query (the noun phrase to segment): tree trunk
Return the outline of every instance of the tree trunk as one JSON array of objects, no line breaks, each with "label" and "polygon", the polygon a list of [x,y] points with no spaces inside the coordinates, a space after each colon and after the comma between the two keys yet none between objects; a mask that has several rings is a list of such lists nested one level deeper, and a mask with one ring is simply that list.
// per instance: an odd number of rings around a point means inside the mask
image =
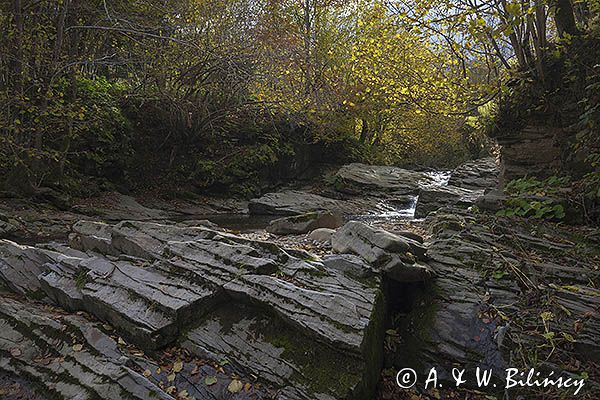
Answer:
[{"label": "tree trunk", "polygon": [[560,37],[564,37],[565,33],[566,34],[573,36],[580,34],[576,24],[574,11],[573,6],[570,0],[553,0],[552,4],[554,8],[555,16],[555,21],[558,32]]}]

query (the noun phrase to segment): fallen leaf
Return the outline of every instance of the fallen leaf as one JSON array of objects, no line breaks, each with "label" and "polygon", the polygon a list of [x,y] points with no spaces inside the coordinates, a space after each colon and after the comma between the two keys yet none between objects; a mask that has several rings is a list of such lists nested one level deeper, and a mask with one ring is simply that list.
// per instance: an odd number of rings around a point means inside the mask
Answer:
[{"label": "fallen leaf", "polygon": [[156,374],[159,375],[160,375],[162,370],[161,369],[159,366],[156,370]]},{"label": "fallen leaf", "polygon": [[238,380],[232,380],[228,386],[227,390],[232,393],[238,393],[242,390],[244,386],[242,382]]},{"label": "fallen leaf", "polygon": [[244,386],[244,390],[247,392],[249,392],[251,390],[252,386],[250,383],[246,383]]},{"label": "fallen leaf", "polygon": [[176,374],[174,373],[172,373],[167,376],[168,383],[169,382],[173,382],[175,380],[176,376]]},{"label": "fallen leaf", "polygon": [[197,375],[199,373],[199,369],[198,366],[194,366],[190,373],[190,375]]},{"label": "fallen leaf", "polygon": [[183,363],[181,360],[177,360],[173,365],[172,371],[176,373],[179,373],[183,368]]},{"label": "fallen leaf", "polygon": [[81,344],[74,344],[76,345],[72,345],[74,346],[72,347],[75,352],[79,352],[82,351],[83,347],[83,345]]},{"label": "fallen leaf", "polygon": [[149,378],[152,374],[150,370],[148,369],[147,369],[143,372],[143,376],[147,378]]},{"label": "fallen leaf", "polygon": [[166,388],[165,392],[168,394],[174,394],[176,391],[177,390],[175,386],[168,386],[170,387]]},{"label": "fallen leaf", "polygon": [[12,348],[10,351],[11,355],[14,357],[18,357],[22,355],[22,351],[18,348]]},{"label": "fallen leaf", "polygon": [[218,382],[217,378],[214,376],[207,376],[204,381],[204,383],[208,386],[209,386],[216,384]]}]

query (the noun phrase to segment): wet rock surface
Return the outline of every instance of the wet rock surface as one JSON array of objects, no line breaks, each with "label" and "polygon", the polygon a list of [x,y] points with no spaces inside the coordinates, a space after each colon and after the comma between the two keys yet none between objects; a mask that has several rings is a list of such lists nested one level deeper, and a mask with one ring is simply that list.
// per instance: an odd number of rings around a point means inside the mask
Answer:
[{"label": "wet rock surface", "polygon": [[274,193],[269,193],[259,198],[250,200],[248,207],[251,214],[262,214],[288,216],[300,215],[318,211],[339,211],[345,207],[341,201],[302,191],[291,190]]},{"label": "wet rock surface", "polygon": [[[474,370],[477,366],[494,369],[499,375],[508,367],[535,368],[575,377],[574,370],[594,371],[594,377],[587,382],[589,395],[598,389],[599,376],[593,360],[597,360],[600,317],[599,291],[595,286],[600,276],[597,240],[587,242],[579,249],[565,239],[569,235],[568,229],[557,231],[555,226],[540,226],[532,233],[526,221],[495,220],[484,215],[474,216],[460,210],[429,216],[426,222],[430,227],[432,236],[428,244],[429,265],[437,275],[399,330],[401,339],[397,349],[397,363],[412,366],[422,371],[434,365],[443,376],[451,379],[451,368],[453,364]],[[545,358],[546,362],[540,363],[539,357]]]},{"label": "wet rock surface", "polygon": [[[76,223],[70,239],[75,249],[62,253],[35,247],[21,246],[9,241],[0,242],[3,266],[1,276],[7,285],[21,293],[44,297],[68,311],[84,311],[113,326],[127,340],[145,350],[156,350],[174,341],[195,324],[213,320],[217,306],[235,301],[267,311],[260,317],[266,327],[277,323],[286,329],[290,338],[305,337],[306,342],[317,342],[331,353],[331,358],[320,359],[319,370],[336,369],[334,362],[340,358],[351,357],[349,379],[344,380],[336,390],[330,393],[321,386],[319,394],[310,375],[280,376],[277,380],[270,375],[260,377],[263,381],[281,388],[294,388],[286,398],[363,398],[373,390],[381,358],[372,354],[382,347],[383,300],[376,275],[366,283],[316,260],[309,253],[283,250],[271,243],[254,241],[203,227],[192,227],[133,221],[126,221],[115,225],[87,222]],[[248,349],[234,346],[220,355],[242,361]],[[252,356],[248,362],[237,366],[249,374],[253,373],[252,366],[259,361]],[[203,348],[212,354],[218,353],[205,343]],[[28,286],[20,285],[23,275],[27,275]],[[196,337],[196,348],[199,354],[206,355],[201,350]],[[300,362],[298,368],[309,368]]]},{"label": "wet rock surface", "polygon": [[333,236],[331,241],[333,250],[339,253],[354,254],[363,258],[371,267],[374,271],[382,273],[389,278],[401,282],[418,282],[427,280],[432,276],[430,268],[421,262],[427,260],[425,247],[420,243],[408,238],[395,235],[382,229],[374,228],[359,222],[351,221],[337,231]]},{"label": "wet rock surface", "polygon": [[356,163],[347,165],[341,168],[334,177],[335,180],[334,185],[337,190],[344,193],[352,194],[356,194],[370,191],[393,192],[397,194],[416,194],[421,186],[433,183],[431,176],[425,173],[408,170],[396,167],[380,166],[376,166]]},{"label": "wet rock surface", "polygon": [[[245,382],[245,389],[236,394],[237,399],[272,399],[274,394],[256,384],[254,379],[237,371],[235,380],[230,377],[235,373],[230,367],[211,364],[205,360],[191,357],[183,353],[177,354],[167,351],[163,357],[150,356],[116,336],[112,326],[93,322],[82,315],[69,315],[58,309],[26,300],[14,298],[6,293],[0,293],[0,391],[2,398],[13,399],[128,399],[224,399],[224,393],[232,394],[227,389],[233,380]],[[215,385],[207,385],[203,382],[208,378],[215,380]]]},{"label": "wet rock surface", "polygon": [[452,206],[466,208],[474,204],[477,199],[483,195],[484,191],[468,189],[448,185],[435,188],[421,190],[415,211],[415,218],[421,218],[425,217],[431,212],[447,206]]},{"label": "wet rock surface", "polygon": [[466,162],[452,171],[448,184],[454,186],[470,189],[481,189],[496,188],[499,183],[499,175],[500,169],[498,163],[495,158],[489,157]]},{"label": "wet rock surface", "polygon": [[[117,211],[137,217],[127,221],[82,220],[79,213],[41,209],[34,214],[2,211],[1,221],[17,228],[0,241],[0,286],[16,294],[0,293],[0,392],[7,398],[117,398],[371,400],[385,354],[385,367],[395,371],[411,366],[421,373],[435,365],[442,380],[449,378],[452,367],[473,368],[538,367],[572,376],[589,375],[583,399],[599,391],[599,304],[600,244],[597,232],[514,218],[501,218],[464,209],[485,189],[487,194],[476,202],[481,210],[495,212],[502,204],[502,194],[487,190],[495,185],[495,164],[482,160],[455,169],[447,186],[445,181],[393,182],[403,175],[385,167],[355,171],[350,191],[305,189],[271,194],[251,203],[271,214],[296,215],[317,210],[318,214],[338,210],[349,220],[354,213],[408,203],[419,190],[423,220],[353,220],[336,229],[303,227],[291,234],[274,235],[265,230],[233,234],[194,214],[178,223],[163,220],[178,213],[140,205]],[[380,399],[422,398],[422,393],[399,391],[392,375],[383,370]],[[21,245],[13,240],[39,229],[42,233],[61,232],[62,242]],[[468,391],[461,394],[450,391],[430,394],[432,398],[485,398]],[[371,186],[370,174],[386,174],[374,180],[379,187]]]},{"label": "wet rock surface", "polygon": [[327,211],[328,212],[315,212],[273,220],[266,229],[268,232],[279,235],[296,234],[304,234],[321,228],[334,229],[340,227],[343,223],[343,219],[341,215]]}]

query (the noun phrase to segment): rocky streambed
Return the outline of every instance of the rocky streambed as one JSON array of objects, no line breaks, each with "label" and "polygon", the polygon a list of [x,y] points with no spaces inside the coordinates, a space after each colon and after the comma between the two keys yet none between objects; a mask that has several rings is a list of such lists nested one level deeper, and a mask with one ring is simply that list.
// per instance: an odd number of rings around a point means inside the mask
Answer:
[{"label": "rocky streambed", "polygon": [[[455,396],[456,391],[401,390],[395,383],[395,371],[409,367],[421,372],[435,366],[443,379],[450,379],[452,367],[474,368],[479,366],[500,371],[507,366],[523,367],[536,363],[553,372],[586,377],[586,397],[598,392],[599,328],[598,253],[600,238],[597,231],[541,223],[533,232],[529,224],[475,211],[483,195],[497,185],[497,167],[491,158],[469,163],[450,173],[431,173],[356,164],[346,165],[319,185],[267,194],[248,203],[249,216],[239,217],[243,204],[164,205],[157,201],[142,205],[132,198],[115,194],[100,205],[80,205],[69,211],[59,212],[3,205],[0,230],[0,264],[0,396],[7,398],[122,399],[392,399]],[[460,397],[502,395],[502,390],[476,394],[470,386]],[[235,229],[236,217],[248,222]]]}]

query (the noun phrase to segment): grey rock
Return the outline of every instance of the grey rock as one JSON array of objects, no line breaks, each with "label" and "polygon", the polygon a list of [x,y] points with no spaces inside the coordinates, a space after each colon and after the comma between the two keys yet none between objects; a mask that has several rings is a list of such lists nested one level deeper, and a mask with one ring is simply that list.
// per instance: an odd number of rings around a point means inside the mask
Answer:
[{"label": "grey rock", "polygon": [[432,274],[430,269],[425,265],[416,263],[417,258],[424,259],[426,250],[420,243],[393,234],[382,229],[374,228],[360,222],[351,221],[338,230],[332,238],[332,249],[339,253],[346,253],[359,255],[372,266],[373,270],[382,273],[391,279],[403,282],[423,281],[429,279]]},{"label": "grey rock", "polygon": [[319,228],[321,229],[316,229],[309,233],[309,239],[316,242],[322,243],[331,244],[331,240],[332,236],[336,233],[335,229],[323,228]]},{"label": "grey rock", "polygon": [[314,212],[305,214],[277,219],[271,222],[266,229],[268,232],[279,235],[296,234],[304,234],[319,228],[325,228],[334,229],[339,227],[344,223],[341,215],[331,212]]},{"label": "grey rock", "polygon": [[372,191],[389,192],[393,192],[399,195],[416,194],[421,186],[433,183],[432,179],[428,174],[395,167],[366,165],[367,164],[354,163],[342,167],[334,177],[335,181],[334,185],[336,190],[344,193],[353,194],[363,193]]},{"label": "grey rock", "polygon": [[363,279],[377,275],[373,268],[360,257],[352,254],[336,254],[332,255],[328,255],[324,257],[322,262],[327,268],[331,268],[340,271],[349,276],[354,278]]},{"label": "grey rock", "polygon": [[453,206],[457,207],[466,208],[474,204],[477,198],[483,194],[483,190],[477,190],[465,189],[454,186],[442,186],[440,187],[421,190],[419,196],[415,212],[415,218],[422,218],[428,215],[430,212],[435,211],[443,207]]},{"label": "grey rock", "polygon": [[424,240],[422,236],[410,231],[392,231],[392,233],[396,234],[396,235],[410,239],[419,243],[422,244],[424,243]]},{"label": "grey rock", "polygon": [[336,232],[332,239],[332,244],[333,250],[339,253],[349,253],[359,255],[368,262],[377,266],[381,265],[389,260],[391,253],[406,253],[410,251],[410,247],[407,241],[393,234],[382,229],[373,228],[363,223],[355,221],[350,221]]},{"label": "grey rock", "polygon": [[[282,249],[271,243],[252,240],[202,227],[186,227],[148,222],[124,221],[114,226],[81,222],[73,231],[71,242],[80,248],[60,253],[45,249],[19,246],[11,242],[1,241],[0,260],[5,268],[0,276],[9,286],[20,292],[39,290],[53,302],[69,311],[84,311],[112,325],[120,335],[144,350],[153,350],[173,342],[195,325],[208,323],[216,307],[236,301],[265,311],[268,326],[281,323],[297,338],[305,337],[319,348],[327,348],[334,356],[320,360],[323,370],[337,368],[336,360],[351,358],[353,379],[341,381],[338,392],[353,398],[363,398],[374,390],[382,357],[384,308],[379,278],[376,274],[364,280],[317,260],[306,252]],[[312,386],[309,379],[279,375],[268,374],[261,378],[278,387],[291,398],[337,398],[326,390]],[[248,348],[239,343],[226,352],[229,356],[240,361],[240,366],[248,374],[255,373],[254,366],[262,361],[263,353],[250,354],[251,360],[242,362],[248,355]],[[287,362],[283,354],[270,353],[276,365]],[[262,346],[258,337],[256,342],[247,345]],[[61,251],[61,245],[53,245],[53,249]]]},{"label": "grey rock", "polygon": [[98,399],[121,399],[125,398],[142,400],[152,398],[167,400],[172,398],[159,387],[133,368],[133,362],[119,350],[114,340],[102,332],[98,326],[78,316],[58,316],[32,304],[1,296],[0,305],[0,371],[25,377],[35,383],[31,388],[40,387],[44,395],[53,398],[87,400]]},{"label": "grey rock", "polygon": [[79,221],[73,225],[72,232],[69,236],[70,245],[73,249],[91,251],[106,254],[117,255],[118,253],[111,246],[111,225],[102,222],[86,221]]},{"label": "grey rock", "polygon": [[47,270],[46,264],[64,257],[59,253],[43,250],[33,247],[20,245],[8,240],[0,240],[0,278],[9,288],[17,293],[24,295],[33,295],[40,290],[40,284],[38,276]]},{"label": "grey rock", "polygon": [[[252,371],[263,379],[279,388],[281,398],[301,400],[326,399],[369,398],[369,393],[363,382],[371,380],[373,376],[365,376],[365,360],[348,353],[339,353],[329,347],[315,342],[309,337],[299,334],[282,322],[273,319],[258,309],[242,305],[230,304],[216,310],[204,320],[202,324],[189,332],[182,345],[194,354],[215,359],[225,359],[230,361],[238,371]],[[321,383],[315,376],[327,376],[326,384]]]},{"label": "grey rock", "polygon": [[288,216],[299,215],[319,211],[337,211],[344,207],[342,201],[332,199],[315,194],[293,190],[266,194],[259,198],[250,200],[248,207],[251,214],[264,215],[277,215]]},{"label": "grey rock", "polygon": [[146,207],[142,205],[133,197],[115,192],[104,195],[103,205],[98,207],[90,208],[86,206],[78,206],[74,207],[80,212],[87,215],[93,215],[99,217],[107,221],[136,220],[163,220],[169,217],[169,213],[161,210]]},{"label": "grey rock", "polygon": [[452,171],[449,181],[449,185],[470,189],[490,189],[498,187],[499,179],[500,169],[495,159],[491,157],[466,162]]},{"label": "grey rock", "polygon": [[504,208],[504,205],[507,198],[502,191],[496,190],[492,190],[487,192],[482,196],[477,199],[475,203],[479,209],[489,211],[496,212]]}]

